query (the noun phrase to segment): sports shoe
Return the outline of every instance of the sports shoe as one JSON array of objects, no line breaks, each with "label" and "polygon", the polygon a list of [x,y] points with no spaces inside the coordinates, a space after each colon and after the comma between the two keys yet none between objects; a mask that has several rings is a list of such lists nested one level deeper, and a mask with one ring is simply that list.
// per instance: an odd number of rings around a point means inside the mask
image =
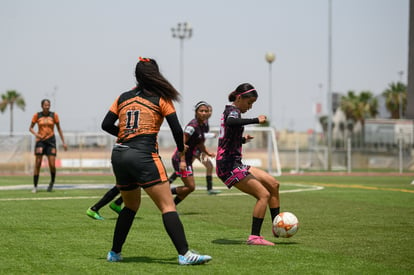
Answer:
[{"label": "sports shoe", "polygon": [[33,193],[37,193],[37,187],[34,187],[31,192]]},{"label": "sports shoe", "polygon": [[250,245],[261,245],[274,246],[275,244],[264,239],[262,236],[250,235],[247,241],[247,244]]},{"label": "sports shoe", "polygon": [[114,202],[112,202],[109,206],[112,210],[119,214],[120,213],[122,209],[121,205],[118,205]]},{"label": "sports shoe", "polygon": [[212,190],[208,190],[208,194],[211,195],[216,195],[221,193],[221,191],[220,190],[216,190],[210,189]]},{"label": "sports shoe", "polygon": [[47,189],[47,192],[51,192],[53,189],[53,183],[50,183]]},{"label": "sports shoe", "polygon": [[115,262],[122,261],[123,259],[122,254],[121,256],[121,251],[120,253],[116,253],[112,251],[109,251],[107,255],[107,261],[111,262]]},{"label": "sports shoe", "polygon": [[98,220],[104,220],[104,218],[97,212],[99,211],[95,211],[90,208],[86,211],[86,213],[87,215],[92,218]]},{"label": "sports shoe", "polygon": [[182,265],[197,265],[206,263],[213,259],[212,258],[212,257],[208,255],[201,255],[193,251],[190,251],[190,250],[183,256],[184,255],[179,255],[178,260],[179,264]]}]

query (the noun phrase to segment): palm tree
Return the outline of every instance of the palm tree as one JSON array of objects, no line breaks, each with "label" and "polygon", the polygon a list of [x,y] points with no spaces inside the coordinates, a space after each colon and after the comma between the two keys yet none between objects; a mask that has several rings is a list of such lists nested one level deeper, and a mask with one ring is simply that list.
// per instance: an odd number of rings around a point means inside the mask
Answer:
[{"label": "palm tree", "polygon": [[340,109],[345,113],[348,125],[353,121],[354,126],[357,122],[361,123],[362,130],[361,137],[363,138],[364,134],[365,118],[374,118],[378,113],[378,102],[377,100],[370,91],[361,91],[360,94],[356,94],[355,91],[348,91],[347,95],[341,97]]},{"label": "palm tree", "polygon": [[342,96],[340,106],[341,110],[344,112],[347,119],[351,119],[355,122],[359,122],[363,125],[366,118],[375,117],[378,113],[378,103],[377,99],[373,97],[373,94],[369,91],[363,91],[358,95],[353,91],[348,91],[347,96]]},{"label": "palm tree", "polygon": [[406,111],[407,103],[407,86],[401,82],[396,82],[398,83],[391,82],[388,87],[382,94],[385,98],[386,102],[385,103],[386,109],[390,112],[392,120],[393,119],[400,119],[400,107],[401,109],[403,117]]},{"label": "palm tree", "polygon": [[17,91],[13,90],[8,90],[6,93],[1,95],[2,100],[0,103],[0,110],[2,114],[6,109],[9,104],[10,106],[10,136],[14,135],[13,134],[13,113],[14,105],[17,105],[16,106],[24,111],[25,107],[25,101],[23,97]]}]

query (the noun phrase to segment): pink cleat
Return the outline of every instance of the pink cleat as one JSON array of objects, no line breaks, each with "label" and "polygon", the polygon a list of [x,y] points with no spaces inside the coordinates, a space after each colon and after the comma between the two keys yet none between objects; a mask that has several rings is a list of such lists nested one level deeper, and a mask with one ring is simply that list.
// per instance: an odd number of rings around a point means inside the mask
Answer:
[{"label": "pink cleat", "polygon": [[250,245],[259,245],[274,246],[275,244],[264,239],[262,236],[250,235],[247,241],[247,244]]}]

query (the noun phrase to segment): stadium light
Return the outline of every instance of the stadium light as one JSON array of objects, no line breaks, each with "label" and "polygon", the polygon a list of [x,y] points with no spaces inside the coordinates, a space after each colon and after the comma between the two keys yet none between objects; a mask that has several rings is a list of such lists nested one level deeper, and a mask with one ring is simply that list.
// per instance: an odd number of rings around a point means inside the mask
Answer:
[{"label": "stadium light", "polygon": [[180,71],[179,91],[181,94],[180,113],[180,117],[181,123],[184,123],[184,101],[183,80],[183,49],[184,51],[183,43],[185,39],[188,39],[192,37],[193,31],[193,30],[189,23],[185,22],[183,23],[178,23],[176,27],[171,28],[172,33],[172,37],[175,38],[179,39],[180,43],[180,52],[179,73]]}]

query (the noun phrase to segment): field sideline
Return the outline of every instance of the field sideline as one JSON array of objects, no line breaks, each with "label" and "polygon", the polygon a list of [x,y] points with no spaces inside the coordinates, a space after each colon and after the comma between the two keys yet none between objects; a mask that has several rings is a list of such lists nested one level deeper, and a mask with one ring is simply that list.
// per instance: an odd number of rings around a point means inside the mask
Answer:
[{"label": "field sideline", "polygon": [[[263,225],[262,235],[277,244],[273,247],[253,247],[245,244],[249,232],[254,199],[234,189],[229,190],[215,177],[213,186],[223,192],[216,196],[206,195],[204,177],[197,178],[197,190],[177,207],[191,248],[212,256],[213,260],[204,266],[178,266],[176,253],[163,228],[159,212],[147,196],[143,194],[142,205],[126,242],[123,253],[125,261],[121,263],[109,263],[104,260],[110,245],[117,215],[106,206],[99,211],[106,219],[102,221],[92,220],[85,215],[85,210],[98,200],[113,184],[113,175],[58,175],[56,189],[50,194],[42,189],[36,194],[30,193],[32,176],[0,176],[1,235],[0,244],[5,254],[0,259],[0,274],[108,274],[112,273],[137,274],[271,274],[279,273],[295,274],[414,274],[414,239],[411,234],[414,230],[414,185],[410,184],[414,178],[410,175],[397,176],[384,174],[380,176],[344,175],[293,175],[277,177],[281,183],[281,210],[296,213],[300,222],[299,232],[290,239],[274,238],[271,233],[268,212]],[[40,178],[40,185],[46,188],[49,178],[46,174]]]}]

